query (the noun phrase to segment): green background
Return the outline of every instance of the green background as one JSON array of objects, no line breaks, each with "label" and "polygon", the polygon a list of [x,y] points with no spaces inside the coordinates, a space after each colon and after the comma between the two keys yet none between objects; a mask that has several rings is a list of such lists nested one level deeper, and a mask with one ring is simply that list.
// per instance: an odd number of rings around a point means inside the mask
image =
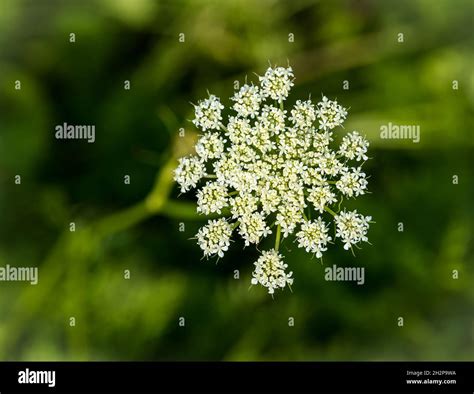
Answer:
[{"label": "green background", "polygon": [[[0,265],[39,266],[39,285],[0,281],[0,360],[472,360],[474,355],[473,128],[474,85],[473,36],[474,3],[468,0],[364,1],[159,1],[143,0],[65,1],[0,1]],[[293,66],[297,80],[289,102],[323,93],[350,108],[345,130],[358,130],[369,138],[371,159],[366,165],[371,193],[349,204],[375,220],[368,234],[372,245],[365,244],[355,258],[339,244],[326,253],[322,264],[288,240],[280,247],[295,276],[293,291],[279,291],[273,300],[261,286],[249,289],[251,270],[259,252],[236,241],[222,260],[205,260],[192,238],[204,220],[196,215],[193,193],[181,197],[170,176],[179,156],[189,151],[195,137],[190,103],[206,96],[207,89],[229,103],[235,80],[255,80],[270,63]],[[96,125],[96,142],[55,140],[53,127],[63,123]],[[366,284],[324,281],[324,266],[365,266]],[[380,139],[380,126],[389,122],[421,126],[421,142]],[[181,126],[186,130],[186,138],[176,138]],[[178,327],[179,316],[186,317],[186,327]],[[22,185],[14,185],[15,174],[22,176]],[[124,90],[124,80],[131,80],[131,90]],[[69,222],[76,222],[76,232],[69,232]],[[131,175],[131,185],[124,185],[125,174]],[[350,90],[342,90],[344,79],[350,82]],[[76,43],[69,42],[69,33],[76,33]],[[179,33],[185,33],[185,43],[178,42]],[[15,80],[21,80],[21,90],[15,90]],[[453,79],[459,82],[459,90],[452,89]],[[404,223],[404,232],[397,231],[398,222]],[[399,328],[397,318],[404,317],[404,326]],[[271,248],[273,238],[260,247]],[[293,317],[296,325],[289,327],[288,317]],[[398,33],[404,34],[404,43],[398,42]],[[459,279],[453,279],[453,270],[459,270]],[[132,278],[123,279],[128,268]],[[232,277],[238,268],[241,279]],[[177,231],[182,221],[186,231]],[[69,317],[77,319],[73,328]]]}]

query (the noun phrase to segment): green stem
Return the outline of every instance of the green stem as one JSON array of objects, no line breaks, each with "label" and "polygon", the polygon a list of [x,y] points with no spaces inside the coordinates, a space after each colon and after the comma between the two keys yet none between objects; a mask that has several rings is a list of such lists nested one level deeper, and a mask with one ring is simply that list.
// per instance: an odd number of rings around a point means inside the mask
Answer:
[{"label": "green stem", "polygon": [[174,219],[182,221],[183,220],[189,220],[202,221],[205,219],[212,219],[231,215],[228,209],[223,209],[219,215],[218,213],[207,215],[204,217],[196,212],[196,207],[192,203],[170,200],[168,200],[163,206],[161,213],[161,215]]},{"label": "green stem", "polygon": [[326,206],[323,208],[328,212],[335,217],[336,216],[338,215],[333,211],[333,210]]},{"label": "green stem", "polygon": [[339,213],[341,209],[341,205],[343,201],[344,198],[341,194],[341,199],[338,205],[338,211]]},{"label": "green stem", "polygon": [[300,211],[302,212],[303,217],[307,222],[308,220],[308,219],[304,211],[305,210]]},{"label": "green stem", "polygon": [[173,180],[173,173],[175,166],[174,160],[169,160],[162,168],[158,174],[156,178],[155,183],[152,190],[145,200],[145,204],[148,211],[149,210],[151,214],[156,214],[161,212],[163,206],[167,201],[172,188],[174,183]]},{"label": "green stem", "polygon": [[279,224],[277,227],[276,233],[275,246],[275,250],[278,251],[279,249],[281,234],[281,227]]},{"label": "green stem", "polygon": [[[10,334],[8,344],[0,350],[0,356],[4,356],[15,352],[29,322],[33,321],[34,317],[42,312],[45,308],[45,304],[53,297],[57,288],[62,286],[62,281],[65,275],[78,275],[77,266],[87,269],[87,263],[93,260],[92,256],[97,247],[107,236],[117,233],[137,224],[147,218],[157,214],[163,214],[163,209],[171,207],[167,203],[173,184],[173,170],[176,164],[176,157],[171,157],[161,169],[157,175],[154,187],[145,200],[133,206],[107,216],[88,225],[84,225],[80,230],[72,233],[67,229],[63,232],[41,266],[41,270],[46,273],[41,281],[41,292],[39,296],[35,285],[24,291],[15,301],[14,310],[23,310],[23,314],[11,322],[6,329]],[[72,342],[74,349],[78,346],[85,346],[84,338],[80,337],[73,337]],[[87,356],[84,350],[83,354],[85,360]],[[75,292],[75,287],[70,291]],[[68,264],[62,263],[68,260]]]},{"label": "green stem", "polygon": [[228,133],[228,129],[221,123],[219,125],[222,130],[227,133]]},{"label": "green stem", "polygon": [[142,202],[118,212],[117,212],[106,217],[100,220],[93,225],[92,226],[100,236],[104,236],[108,234],[119,232],[132,226],[140,222],[153,214],[147,209],[146,203]]},{"label": "green stem", "polygon": [[204,178],[209,179],[216,179],[217,177],[218,176],[213,174],[209,174],[205,176],[204,177]]}]

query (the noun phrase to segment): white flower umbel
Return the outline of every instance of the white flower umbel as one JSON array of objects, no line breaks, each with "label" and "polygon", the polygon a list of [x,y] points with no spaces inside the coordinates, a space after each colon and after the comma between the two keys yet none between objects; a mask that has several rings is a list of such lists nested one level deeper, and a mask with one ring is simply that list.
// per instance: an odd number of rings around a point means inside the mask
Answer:
[{"label": "white flower umbel", "polygon": [[223,153],[225,148],[224,144],[227,141],[214,132],[208,132],[200,138],[195,147],[196,153],[205,161],[218,158]]},{"label": "white flower umbel", "polygon": [[195,107],[195,118],[193,122],[196,126],[204,131],[208,129],[218,129],[220,125],[220,121],[222,120],[221,111],[225,107],[220,103],[220,99],[213,95],[210,95],[209,98],[201,101]]},{"label": "white flower umbel", "polygon": [[[195,148],[197,155],[181,158],[173,176],[183,193],[197,187],[197,212],[206,215],[221,215],[221,218],[212,220],[198,231],[197,240],[206,257],[213,256],[222,257],[229,246],[232,233],[242,238],[244,244],[257,246],[266,238],[274,235],[274,248],[263,252],[255,265],[251,284],[262,284],[271,294],[293,283],[292,273],[286,274],[287,267],[278,251],[281,243],[293,236],[299,247],[321,259],[332,241],[341,240],[345,250],[366,241],[370,217],[340,209],[344,200],[367,194],[367,177],[361,168],[367,159],[368,141],[355,130],[344,136],[342,127],[348,112],[338,103],[323,96],[320,102],[315,103],[311,100],[297,100],[293,106],[284,107],[294,82],[292,67],[270,67],[259,79],[259,85],[245,84],[231,98],[229,113],[225,112],[219,98],[213,95],[195,105],[195,118],[193,122],[201,132]],[[335,227],[334,235],[329,233]]]},{"label": "white flower umbel", "polygon": [[291,117],[288,119],[293,122],[294,126],[300,129],[305,130],[303,129],[311,128],[314,123],[316,119],[316,111],[314,106],[310,100],[303,102],[299,99],[291,111]]},{"label": "white flower umbel", "polygon": [[241,217],[252,213],[257,210],[258,199],[254,195],[250,193],[242,193],[236,196],[230,200],[230,207],[231,205],[230,211],[234,220]]},{"label": "white flower umbel", "polygon": [[320,122],[320,128],[327,130],[331,130],[336,127],[342,125],[347,115],[347,111],[335,101],[328,100],[327,96],[323,96],[322,101],[318,103],[318,107],[316,111],[317,116]]},{"label": "white flower umbel", "polygon": [[268,289],[268,294],[274,294],[275,289],[286,287],[287,283],[290,287],[293,283],[292,272],[286,273],[285,271],[288,266],[283,263],[281,255],[275,250],[262,251],[262,256],[254,263],[255,267],[253,273],[253,277],[251,281],[252,285],[260,284]]},{"label": "white flower umbel", "polygon": [[361,161],[362,160],[367,160],[368,158],[366,154],[370,143],[355,130],[344,137],[340,146],[339,153],[348,159],[353,160]]},{"label": "white flower umbel", "polygon": [[366,236],[370,220],[371,222],[371,217],[358,214],[356,210],[348,212],[344,210],[335,216],[335,220],[337,229],[335,236],[341,238],[344,243],[344,249],[348,250],[354,245],[362,242],[366,242],[369,240]]},{"label": "white flower umbel", "polygon": [[336,183],[336,187],[345,195],[349,197],[362,195],[364,194],[368,183],[366,179],[366,174],[362,172],[360,168],[351,168],[353,169],[344,168],[341,172],[341,177]]},{"label": "white flower umbel", "polygon": [[203,226],[197,233],[197,238],[198,244],[204,252],[204,257],[212,256],[217,254],[219,257],[223,257],[225,251],[227,251],[230,244],[230,237],[232,233],[231,225],[223,218],[215,220],[210,220],[207,225]]},{"label": "white flower umbel", "polygon": [[262,97],[258,87],[254,86],[245,85],[230,99],[235,101],[233,108],[240,116],[245,117],[249,116],[253,119],[258,113],[260,108],[260,104],[262,101]]},{"label": "white flower umbel", "polygon": [[301,226],[301,231],[296,234],[297,239],[298,243],[298,247],[303,248],[308,252],[315,254],[317,258],[322,258],[322,252],[327,251],[327,244],[332,238],[328,234],[328,228],[320,216],[316,221],[305,221]]},{"label": "white flower umbel", "polygon": [[181,192],[186,192],[192,188],[196,187],[198,182],[205,176],[205,167],[202,161],[197,157],[192,156],[188,156],[179,159],[179,163],[178,167],[174,170],[174,178],[177,183],[181,186]]},{"label": "white flower umbel", "polygon": [[219,213],[220,215],[222,209],[227,206],[228,196],[227,188],[223,185],[216,182],[208,182],[204,187],[197,192],[198,203],[197,204],[197,211],[204,214],[208,215],[212,213]]},{"label": "white flower umbel", "polygon": [[247,246],[252,243],[257,244],[261,238],[266,236],[272,233],[265,221],[265,217],[263,213],[254,212],[244,214],[240,219],[239,234],[244,238],[246,247]]},{"label": "white flower umbel", "polygon": [[259,117],[260,125],[260,133],[262,129],[269,131],[269,135],[273,135],[278,134],[285,129],[286,111],[280,109],[269,105],[265,105],[262,109],[261,117]]},{"label": "white flower umbel", "polygon": [[336,196],[331,190],[330,185],[325,184],[321,186],[314,187],[310,189],[308,197],[308,201],[312,203],[315,209],[322,213],[324,212],[326,206],[330,206],[337,201]]},{"label": "white flower umbel", "polygon": [[281,67],[271,68],[270,66],[267,70],[264,76],[259,78],[261,85],[263,95],[279,102],[281,102],[286,99],[289,94],[291,88],[294,84],[293,81],[294,77],[292,67],[285,68]]}]

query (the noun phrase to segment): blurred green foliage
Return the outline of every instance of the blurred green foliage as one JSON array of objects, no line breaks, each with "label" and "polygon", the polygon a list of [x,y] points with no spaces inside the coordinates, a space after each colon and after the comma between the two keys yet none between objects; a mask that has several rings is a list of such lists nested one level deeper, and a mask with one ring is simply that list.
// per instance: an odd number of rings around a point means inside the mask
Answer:
[{"label": "blurred green foliage", "polygon": [[[0,282],[0,358],[4,360],[106,360],[110,359],[207,360],[472,360],[474,352],[473,181],[474,58],[472,25],[474,4],[471,0],[249,1],[156,1],[148,0],[46,1],[2,0],[0,8],[0,265],[39,266],[39,285]],[[364,245],[355,258],[340,247],[329,249],[322,264],[287,241],[281,246],[295,277],[293,292],[278,292],[274,300],[260,288],[249,288],[251,269],[259,252],[236,242],[224,259],[204,261],[192,237],[203,222],[193,211],[193,196],[180,196],[169,180],[169,170],[191,143],[174,138],[182,126],[192,138],[192,105],[210,91],[224,98],[231,96],[234,80],[251,79],[266,68],[269,62],[293,66],[297,82],[291,100],[324,94],[350,108],[346,129],[358,129],[370,139],[372,160],[367,165],[372,193],[352,203],[358,210],[375,217],[369,235],[372,246]],[[96,143],[54,140],[54,126],[64,122],[96,125]],[[324,281],[324,265],[366,266],[366,284]],[[421,142],[380,139],[380,125],[390,123],[421,125]],[[186,316],[186,327],[178,327],[178,317]],[[131,175],[131,185],[123,185],[123,175]],[[131,91],[123,90],[124,80],[131,80]],[[76,222],[77,232],[69,233],[69,222]],[[397,317],[404,316],[404,327],[397,327]],[[178,223],[186,223],[186,232],[178,232]],[[76,327],[69,327],[69,317],[76,317]],[[13,183],[16,174],[22,177],[21,186]],[[342,90],[344,79],[350,82],[350,90]],[[452,184],[452,175],[459,175],[459,185]],[[404,232],[397,232],[397,223],[404,222]],[[452,279],[452,270],[459,270],[459,280]],[[288,327],[288,317],[295,318],[295,327]],[[178,41],[179,32],[186,35],[185,44]],[[452,90],[453,79],[459,81],[459,90]],[[404,43],[397,42],[397,34],[404,33]],[[131,270],[131,280],[123,279],[126,270]],[[235,269],[240,270],[240,281],[233,278]],[[14,89],[16,79],[21,81],[21,90]],[[77,42],[68,42],[73,31]],[[287,41],[292,32],[296,41]]]}]

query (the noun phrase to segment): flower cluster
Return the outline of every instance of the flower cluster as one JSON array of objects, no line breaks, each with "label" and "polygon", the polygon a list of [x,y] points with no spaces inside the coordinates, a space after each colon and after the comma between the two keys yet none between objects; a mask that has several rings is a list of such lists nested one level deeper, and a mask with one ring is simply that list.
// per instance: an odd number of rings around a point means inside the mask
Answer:
[{"label": "flower cluster", "polygon": [[223,218],[215,220],[210,220],[207,225],[202,227],[198,232],[197,236],[198,244],[204,252],[204,256],[211,256],[216,254],[220,257],[223,257],[225,251],[227,251],[230,244],[230,237],[232,233],[231,225]]},{"label": "flower cluster", "polygon": [[341,238],[344,243],[344,249],[348,250],[351,246],[363,241],[367,243],[368,239],[366,236],[371,218],[370,216],[365,217],[362,215],[357,213],[357,211],[348,212],[344,211],[339,213],[335,218],[335,222],[337,227],[336,236]]},{"label": "flower cluster", "polygon": [[268,289],[269,294],[273,294],[275,289],[284,288],[288,283],[289,287],[293,283],[292,272],[286,273],[285,271],[288,265],[283,263],[282,256],[274,249],[262,252],[262,256],[254,263],[255,268],[251,282],[253,285],[260,284]]},{"label": "flower cluster", "polygon": [[[195,118],[192,122],[203,132],[195,146],[196,154],[181,158],[173,176],[184,193],[197,187],[197,212],[206,215],[221,215],[219,219],[211,220],[197,232],[197,241],[206,256],[222,257],[229,247],[233,233],[241,236],[246,246],[258,244],[271,234],[275,234],[275,247],[263,253],[255,263],[251,283],[265,286],[270,294],[293,283],[292,272],[287,273],[287,267],[278,251],[281,242],[293,235],[298,246],[320,259],[330,243],[341,240],[346,250],[368,241],[367,234],[371,217],[340,208],[343,200],[367,194],[367,177],[361,167],[367,159],[368,141],[355,130],[340,138],[335,128],[343,125],[348,113],[342,106],[324,96],[316,105],[310,100],[299,100],[287,110],[284,104],[295,82],[292,67],[270,67],[259,79],[259,85],[245,84],[231,98],[233,112],[223,118],[224,107],[216,96],[212,95],[195,105]],[[336,139],[341,141],[337,148],[331,147]]]}]

